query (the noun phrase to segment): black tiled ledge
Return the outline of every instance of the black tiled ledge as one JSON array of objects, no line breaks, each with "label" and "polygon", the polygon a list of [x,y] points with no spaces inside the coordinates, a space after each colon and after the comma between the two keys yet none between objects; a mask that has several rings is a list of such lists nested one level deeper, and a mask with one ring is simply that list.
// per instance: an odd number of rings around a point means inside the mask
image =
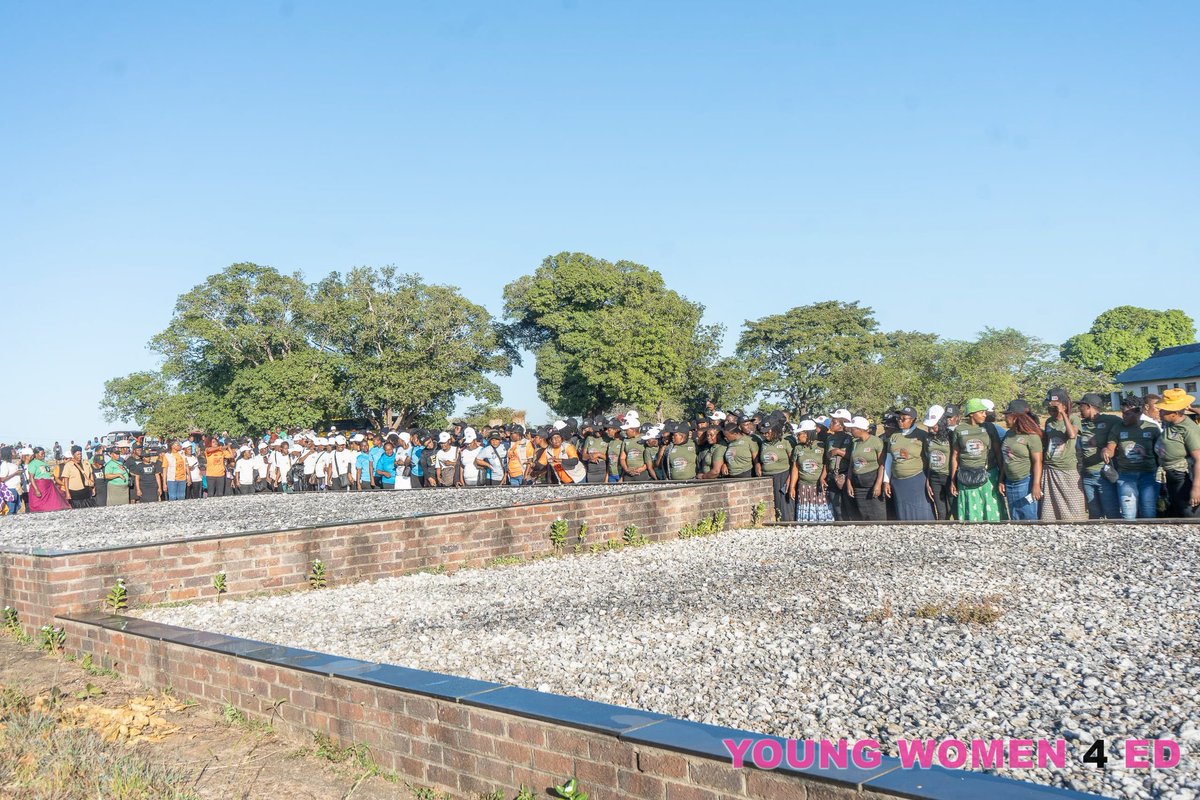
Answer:
[{"label": "black tiled ledge", "polygon": [[[87,611],[58,618],[164,642],[215,652],[281,667],[368,684],[611,736],[624,740],[730,764],[730,756],[722,739],[772,739],[784,746],[785,738],[683,720],[656,713],[491,682],[387,664],[382,664],[196,630],[118,615]],[[935,767],[928,769],[901,769],[899,760],[885,756],[878,768],[867,770],[852,766],[846,769],[797,769],[782,765],[773,772],[826,782],[859,791],[870,790],[920,800],[1102,800],[1100,796],[976,772]]]}]

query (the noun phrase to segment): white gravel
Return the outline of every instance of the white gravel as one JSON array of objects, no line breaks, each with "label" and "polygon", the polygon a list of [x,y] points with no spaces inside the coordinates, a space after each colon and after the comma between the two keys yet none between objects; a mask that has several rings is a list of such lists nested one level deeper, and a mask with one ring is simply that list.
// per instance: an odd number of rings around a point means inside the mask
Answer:
[{"label": "white gravel", "polygon": [[[1069,759],[1066,771],[1010,771],[1001,774],[1120,797],[1193,798],[1200,787],[1200,768],[1188,749],[1200,746],[1197,571],[1200,530],[1198,526],[1062,527],[891,527],[766,529],[452,575],[421,575],[257,600],[144,611],[145,618],[314,650],[509,683],[795,738],[877,737],[892,756],[896,738],[1067,738]],[[1113,739],[1178,738],[1185,748],[1181,766],[1167,771],[1125,771],[1113,756]],[[985,625],[913,616],[920,605],[982,600],[994,594],[1002,615]],[[1087,742],[1103,737],[1111,743],[1105,772],[1081,763]],[[881,621],[863,621],[889,604],[894,615]]]},{"label": "white gravel", "polygon": [[274,493],[153,503],[0,517],[0,550],[27,552],[93,549],[235,533],[460,511],[647,488],[644,484],[612,485],[588,484],[575,486],[533,486],[514,488],[432,489],[358,493],[314,492],[295,494]]}]

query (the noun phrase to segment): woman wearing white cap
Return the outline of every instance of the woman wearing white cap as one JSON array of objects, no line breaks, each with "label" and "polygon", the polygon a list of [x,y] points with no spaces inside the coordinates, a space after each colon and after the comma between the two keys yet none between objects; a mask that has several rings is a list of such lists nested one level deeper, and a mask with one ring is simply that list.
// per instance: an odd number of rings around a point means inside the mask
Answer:
[{"label": "woman wearing white cap", "polygon": [[451,434],[447,432],[443,432],[438,435],[438,448],[435,458],[435,466],[436,482],[439,487],[453,487],[459,485],[459,457],[458,448],[453,445]]},{"label": "woman wearing white cap", "polygon": [[954,519],[955,498],[951,495],[949,478],[951,451],[949,427],[944,417],[945,409],[940,405],[933,405],[929,409],[923,423],[928,431],[927,445],[929,466],[928,477],[933,499],[934,512],[938,520]]},{"label": "woman wearing white cap", "polygon": [[795,504],[795,520],[803,522],[824,522],[833,520],[832,509],[828,501],[824,446],[817,438],[817,424],[812,420],[802,420],[796,435],[796,443],[791,452],[791,468],[788,494]]},{"label": "woman wearing white cap", "polygon": [[238,451],[238,457],[233,466],[233,488],[235,493],[239,495],[252,495],[255,489],[256,471],[256,466],[252,450],[248,445],[242,445]]},{"label": "woman wearing white cap", "polygon": [[481,471],[479,466],[476,462],[480,458],[483,448],[473,427],[466,427],[462,434],[462,445],[459,449],[458,480],[456,485],[472,487],[480,485],[481,479]]},{"label": "woman wearing white cap", "polygon": [[846,486],[846,496],[850,502],[849,518],[870,521],[886,520],[887,512],[883,492],[883,466],[885,458],[885,449],[882,441],[871,433],[871,426],[867,419],[861,416],[857,416],[846,426],[854,440],[843,467],[848,471]]}]

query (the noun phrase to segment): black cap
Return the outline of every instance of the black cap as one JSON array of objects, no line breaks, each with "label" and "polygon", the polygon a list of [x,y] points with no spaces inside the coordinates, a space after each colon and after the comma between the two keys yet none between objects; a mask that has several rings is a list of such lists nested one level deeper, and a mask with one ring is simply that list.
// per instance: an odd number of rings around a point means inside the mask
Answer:
[{"label": "black cap", "polygon": [[728,422],[721,426],[721,430],[726,433],[740,433],[740,427],[738,423]]},{"label": "black cap", "polygon": [[946,404],[944,412],[943,419],[959,416],[961,412],[957,404]]},{"label": "black cap", "polygon": [[901,408],[896,412],[897,416],[907,416],[912,417],[914,420],[919,419],[917,413],[913,407],[909,406],[906,406]]},{"label": "black cap", "polygon": [[1142,398],[1132,395],[1125,395],[1121,401],[1121,406],[1123,409],[1130,408],[1141,408],[1143,404]]},{"label": "black cap", "polygon": [[1103,409],[1105,405],[1103,398],[1098,393],[1086,393],[1080,398],[1079,402],[1093,407],[1097,409]]},{"label": "black cap", "polygon": [[621,422],[615,417],[610,417],[605,421],[604,426],[606,428],[617,429],[621,429]]},{"label": "black cap", "polygon": [[514,423],[511,427],[510,432],[519,434],[524,435],[526,432],[525,428],[522,425]]},{"label": "black cap", "polygon": [[1070,398],[1068,392],[1064,388],[1056,387],[1048,390],[1046,401],[1048,403],[1056,401],[1066,404],[1070,402]]},{"label": "black cap", "polygon": [[1003,413],[1007,414],[1028,413],[1030,409],[1028,402],[1019,398],[1011,401]]}]

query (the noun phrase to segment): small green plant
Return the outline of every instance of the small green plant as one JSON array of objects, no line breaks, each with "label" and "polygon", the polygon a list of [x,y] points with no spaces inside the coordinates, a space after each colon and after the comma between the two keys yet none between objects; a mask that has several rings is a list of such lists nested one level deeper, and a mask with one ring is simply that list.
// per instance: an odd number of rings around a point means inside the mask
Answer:
[{"label": "small green plant", "polygon": [[408,574],[426,574],[441,575],[446,574],[447,570],[445,564],[436,564],[438,565],[428,566],[413,570],[413,571]]},{"label": "small green plant", "polygon": [[232,725],[245,726],[247,723],[247,718],[241,710],[229,703],[225,703],[222,710],[222,716],[227,725]]},{"label": "small green plant", "polygon": [[535,800],[535,796],[532,790],[522,784],[519,789],[518,793],[515,798],[515,800]]},{"label": "small green plant", "polygon": [[583,551],[584,545],[581,543],[577,543],[573,549],[575,554],[581,554]]},{"label": "small green plant", "polygon": [[518,564],[523,562],[523,558],[519,555],[507,555],[496,557],[487,562],[487,567],[494,567]]},{"label": "small green plant", "polygon": [[577,779],[572,778],[561,785],[556,785],[553,790],[556,797],[566,800],[588,800],[588,793],[581,791],[578,785]]},{"label": "small green plant", "polygon": [[478,800],[508,800],[503,790],[497,789],[487,793],[482,793],[478,795]]},{"label": "small green plant", "polygon": [[614,551],[618,551],[623,549],[624,545],[623,541],[614,538],[607,541],[605,546],[607,550]]},{"label": "small green plant", "polygon": [[412,794],[414,800],[450,800],[450,796],[433,788],[411,784],[407,784],[408,789]]},{"label": "small green plant", "polygon": [[327,569],[325,563],[320,559],[313,559],[307,578],[311,589],[322,589],[327,588],[328,583],[327,578]]},{"label": "small green plant", "polygon": [[19,621],[18,614],[12,607],[6,606],[3,610],[5,631],[17,641],[22,644],[27,644],[31,643],[31,638],[24,630]]},{"label": "small green plant", "polygon": [[692,524],[685,524],[680,529],[677,536],[681,539],[687,539],[692,538],[697,535],[696,530],[696,526]]},{"label": "small green plant", "polygon": [[727,519],[727,511],[722,509],[714,512],[713,517],[714,532],[719,533],[725,530]]},{"label": "small green plant", "polygon": [[73,697],[80,700],[85,700],[102,695],[105,693],[102,689],[89,682],[87,682],[85,688],[72,694]]},{"label": "small green plant", "polygon": [[212,585],[217,595],[218,602],[220,602],[222,595],[227,592],[226,577],[226,573],[222,571],[215,574],[212,579]]},{"label": "small green plant", "polygon": [[579,544],[583,545],[586,541],[589,529],[587,522],[585,521],[580,524],[579,532],[577,536]]},{"label": "small green plant", "polygon": [[61,652],[65,644],[65,629],[61,627],[56,627],[48,625],[44,625],[39,630],[39,649],[48,652]]},{"label": "small green plant", "polygon": [[590,546],[590,552],[593,554],[597,554],[604,551],[606,544],[599,542],[593,542]]},{"label": "small green plant", "polygon": [[761,527],[766,518],[767,510],[767,504],[764,502],[759,502],[752,508],[751,515],[751,525],[756,528]]},{"label": "small green plant", "polygon": [[122,578],[117,578],[115,585],[110,590],[106,596],[105,605],[113,611],[121,611],[127,609],[128,600],[126,587]]},{"label": "small green plant", "polygon": [[86,653],[80,662],[80,666],[87,674],[95,676],[105,676],[115,678],[119,677],[117,672],[112,669],[99,666],[95,664],[91,653]]},{"label": "small green plant", "polygon": [[629,524],[624,530],[622,539],[625,545],[633,547],[641,546],[647,544],[649,540],[644,535],[639,532],[638,526],[634,524]]},{"label": "small green plant", "polygon": [[569,526],[566,520],[561,518],[556,520],[550,525],[549,539],[553,549],[556,554],[561,554],[565,547],[567,537],[569,530]]}]

